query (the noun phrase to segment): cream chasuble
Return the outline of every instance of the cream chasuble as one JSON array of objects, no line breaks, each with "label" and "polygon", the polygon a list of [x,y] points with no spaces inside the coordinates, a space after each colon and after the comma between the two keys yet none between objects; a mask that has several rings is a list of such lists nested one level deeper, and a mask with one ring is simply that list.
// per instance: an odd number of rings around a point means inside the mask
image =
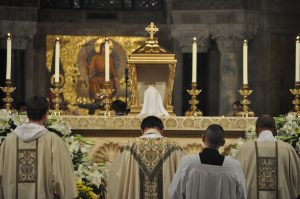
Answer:
[{"label": "cream chasuble", "polygon": [[75,179],[72,162],[69,151],[60,137],[53,133],[47,131],[43,131],[41,136],[33,141],[25,143],[17,137],[15,133],[10,133],[2,144],[0,150],[0,198],[9,199],[36,199],[53,198],[68,199],[75,198],[77,194],[75,183]]},{"label": "cream chasuble", "polygon": [[242,168],[246,178],[247,185],[248,199],[274,199],[278,198],[283,199],[297,198],[297,194],[300,190],[300,160],[293,148],[288,144],[280,140],[274,141],[268,132],[264,132],[258,139],[257,141],[249,141],[242,145],[237,154],[236,157],[241,163]]},{"label": "cream chasuble", "polygon": [[124,146],[122,147],[121,152],[116,158],[112,164],[110,170],[110,175],[109,186],[108,188],[111,199],[167,199],[168,197],[167,189],[176,171],[179,161],[183,154],[180,147],[175,143],[155,132],[146,134],[147,135],[134,139]]}]

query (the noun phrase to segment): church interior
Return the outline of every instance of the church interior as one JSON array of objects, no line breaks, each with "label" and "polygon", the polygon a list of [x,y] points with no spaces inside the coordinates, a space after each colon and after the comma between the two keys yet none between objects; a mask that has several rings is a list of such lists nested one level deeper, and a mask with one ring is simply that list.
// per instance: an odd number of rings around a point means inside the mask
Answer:
[{"label": "church interior", "polygon": [[14,93],[15,102],[36,94],[45,96],[49,95],[49,83],[51,74],[47,68],[47,35],[93,36],[98,37],[127,36],[145,37],[149,35],[143,30],[152,21],[160,28],[156,35],[161,46],[174,53],[177,60],[174,82],[173,103],[175,115],[183,115],[188,108],[189,94],[185,91],[190,88],[191,74],[191,64],[192,38],[196,37],[198,41],[198,87],[203,90],[199,96],[200,108],[206,116],[230,116],[231,102],[241,99],[237,91],[242,85],[242,40],[246,38],[249,42],[249,85],[254,91],[250,97],[252,110],[258,115],[265,113],[276,115],[284,114],[291,110],[293,96],[288,90],[294,87],[295,55],[295,39],[299,31],[299,4],[296,0],[287,2],[280,0],[274,1],[262,0],[192,1],[186,2],[175,0],[155,0],[151,1],[135,0],[90,1],[74,0],[57,1],[53,0],[26,0],[22,1],[8,0],[1,0],[0,5],[1,13],[1,47],[0,51],[1,69],[1,85],[5,84],[6,36],[9,31],[13,36],[12,77],[13,84],[18,88]]},{"label": "church interior", "polygon": [[[137,116],[144,102],[144,92],[148,86],[155,85],[161,95],[164,106],[169,115],[161,117],[165,126],[165,136],[180,144],[185,153],[196,153],[204,147],[200,138],[204,130],[212,123],[220,124],[226,132],[226,144],[220,151],[227,153],[239,137],[244,137],[248,127],[255,125],[256,117],[266,113],[275,116],[284,115],[291,111],[300,112],[295,101],[296,94],[291,93],[290,89],[298,89],[299,83],[295,68],[297,56],[296,51],[296,38],[300,33],[300,1],[288,0],[150,0],[0,0],[0,87],[10,86],[16,88],[11,94],[13,108],[35,94],[49,98],[51,108],[57,111],[62,110],[62,118],[69,123],[73,134],[79,134],[94,142],[92,149],[93,158],[97,162],[111,163],[122,145],[130,139],[141,135],[140,126],[142,118]],[[104,65],[98,64],[106,42],[111,52],[108,56],[110,65],[109,78],[104,80]],[[7,85],[7,40],[11,39],[11,77]],[[234,101],[245,102],[242,117],[234,117],[232,107]],[[247,84],[245,84],[245,72],[243,68],[245,55],[243,45],[247,41]],[[120,115],[113,103],[122,101]],[[193,56],[193,37],[196,42],[196,51]],[[56,43],[59,43],[60,53],[57,59]],[[5,100],[7,93],[1,91],[0,98]],[[5,102],[1,99],[0,106],[5,107]],[[241,91],[253,91],[245,95]],[[58,67],[59,75],[55,76]],[[194,72],[193,65],[198,69]]]}]

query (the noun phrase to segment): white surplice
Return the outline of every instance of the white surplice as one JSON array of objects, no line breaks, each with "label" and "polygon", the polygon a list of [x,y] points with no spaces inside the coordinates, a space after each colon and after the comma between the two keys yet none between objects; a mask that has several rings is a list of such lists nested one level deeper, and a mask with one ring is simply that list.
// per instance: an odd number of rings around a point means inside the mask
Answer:
[{"label": "white surplice", "polygon": [[201,163],[199,155],[194,155],[184,156],[181,161],[172,182],[169,187],[169,195],[171,199],[197,199],[202,198],[209,199],[207,198],[216,199],[242,199],[246,198],[246,185],[244,176],[239,162],[238,161],[228,157],[225,157],[224,161],[222,166],[209,165]]}]

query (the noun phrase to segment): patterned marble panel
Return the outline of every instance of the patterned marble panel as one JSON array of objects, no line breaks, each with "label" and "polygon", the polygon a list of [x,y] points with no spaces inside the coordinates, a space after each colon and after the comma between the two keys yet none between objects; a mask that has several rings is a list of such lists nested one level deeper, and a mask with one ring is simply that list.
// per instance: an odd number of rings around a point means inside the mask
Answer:
[{"label": "patterned marble panel", "polygon": [[[168,117],[162,117],[163,123],[164,121],[165,130],[179,131],[198,130],[204,130],[211,124],[219,124],[223,127],[225,131],[244,131],[247,126],[255,123],[256,119],[255,117],[251,118],[235,117],[195,117],[173,116]],[[117,116],[113,117],[99,116],[63,116],[65,120],[69,122],[73,130],[139,130],[141,122],[143,118],[134,116]]]}]

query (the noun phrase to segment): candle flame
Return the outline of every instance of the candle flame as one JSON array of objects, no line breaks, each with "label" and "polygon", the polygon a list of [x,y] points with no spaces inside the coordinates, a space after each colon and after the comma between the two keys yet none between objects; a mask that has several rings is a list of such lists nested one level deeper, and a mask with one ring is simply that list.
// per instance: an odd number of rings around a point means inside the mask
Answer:
[{"label": "candle flame", "polygon": [[60,42],[58,41],[60,40],[58,36],[56,39],[56,42]]},{"label": "candle flame", "polygon": [[247,45],[248,44],[248,40],[246,39],[244,39],[243,42],[244,45]]},{"label": "candle flame", "polygon": [[105,42],[108,42],[109,40],[109,38],[107,36],[105,39]]},{"label": "candle flame", "polygon": [[297,36],[296,38],[296,42],[299,43],[300,43],[300,36]]},{"label": "candle flame", "polygon": [[196,40],[196,37],[193,37],[193,42],[196,42],[197,38]]},{"label": "candle flame", "polygon": [[10,40],[11,36],[11,33],[7,33],[7,36]]}]

